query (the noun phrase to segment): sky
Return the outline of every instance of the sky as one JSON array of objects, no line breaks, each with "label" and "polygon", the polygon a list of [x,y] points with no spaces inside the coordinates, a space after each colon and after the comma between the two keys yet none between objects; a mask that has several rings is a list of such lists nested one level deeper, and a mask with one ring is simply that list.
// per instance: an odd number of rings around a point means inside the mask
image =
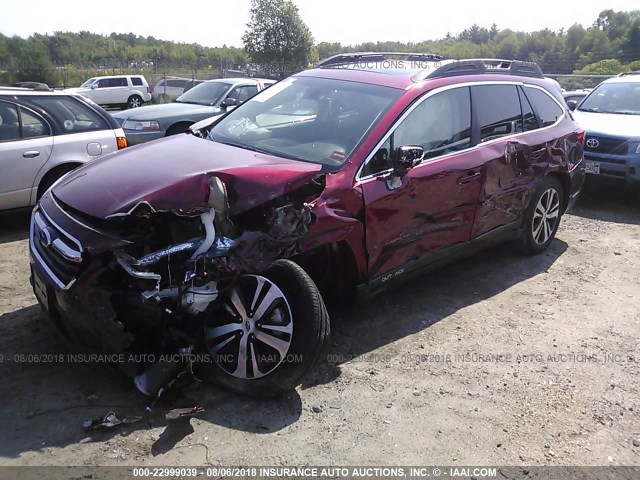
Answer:
[{"label": "sky", "polygon": [[[303,20],[309,27],[316,42],[339,42],[345,45],[379,41],[416,42],[444,37],[449,31],[455,35],[474,24],[488,28],[494,23],[501,29],[509,28],[518,31],[532,31],[548,28],[555,31],[579,23],[586,27],[590,26],[601,11],[606,9],[623,10],[640,9],[638,0],[577,1],[539,0],[531,2],[502,1],[416,0],[393,0],[387,4],[381,0],[293,0],[298,7]],[[62,3],[49,0],[29,0],[28,4],[7,0],[3,0],[0,10],[0,33],[9,36],[17,35],[27,37],[34,33],[52,33],[56,31],[88,31],[101,34],[128,33],[187,43],[199,43],[205,46],[242,46],[241,38],[249,19],[250,0],[213,0],[178,2],[163,1],[151,2],[71,0]]]}]

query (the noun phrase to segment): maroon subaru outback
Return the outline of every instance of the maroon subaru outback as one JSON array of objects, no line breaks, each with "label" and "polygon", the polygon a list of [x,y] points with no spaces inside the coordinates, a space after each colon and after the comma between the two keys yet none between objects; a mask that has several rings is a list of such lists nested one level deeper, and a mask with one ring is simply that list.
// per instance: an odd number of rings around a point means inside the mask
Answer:
[{"label": "maroon subaru outback", "polygon": [[42,198],[31,216],[30,249],[33,287],[38,300],[66,336],[87,350],[136,354],[138,362],[128,368],[141,392],[153,396],[195,365],[197,373],[235,391],[253,395],[272,395],[295,387],[319,357],[330,332],[325,302],[346,302],[359,293],[376,293],[394,282],[498,242],[515,239],[525,254],[542,253],[552,242],[562,216],[576,201],[584,182],[583,151],[584,133],[570,116],[556,82],[543,77],[538,65],[518,61],[486,60],[449,61],[435,55],[350,54],[330,58],[314,68],[285,79],[204,128],[108,155],[81,167],[61,179]]}]

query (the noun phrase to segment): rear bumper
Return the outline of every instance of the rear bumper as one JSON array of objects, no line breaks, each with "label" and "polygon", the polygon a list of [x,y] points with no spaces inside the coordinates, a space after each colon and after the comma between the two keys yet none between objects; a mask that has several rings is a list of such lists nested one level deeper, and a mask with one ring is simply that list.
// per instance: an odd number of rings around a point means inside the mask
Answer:
[{"label": "rear bumper", "polygon": [[571,178],[569,196],[567,200],[567,206],[565,210],[565,213],[571,210],[577,201],[584,187],[586,176],[584,165],[584,160],[570,173]]}]

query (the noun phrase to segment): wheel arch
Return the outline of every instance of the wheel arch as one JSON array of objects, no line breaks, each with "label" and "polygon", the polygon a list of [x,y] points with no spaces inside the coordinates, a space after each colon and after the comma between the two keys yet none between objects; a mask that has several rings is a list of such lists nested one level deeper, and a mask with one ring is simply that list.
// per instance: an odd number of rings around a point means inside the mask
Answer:
[{"label": "wheel arch", "polygon": [[83,164],[83,162],[77,161],[69,161],[57,164],[45,172],[37,183],[38,184],[34,185],[31,204],[35,204],[40,197],[45,193],[45,188],[48,188],[49,183],[53,178],[53,181],[63,175],[73,170]]},{"label": "wheel arch", "polygon": [[568,205],[571,188],[571,177],[569,173],[560,171],[549,172],[549,177],[556,178],[560,183],[562,187],[563,193],[563,197],[562,214],[566,211]]},{"label": "wheel arch", "polygon": [[317,246],[290,259],[301,266],[314,282],[325,300],[328,304],[351,302],[355,299],[356,287],[361,281],[360,275],[354,251],[346,240],[338,241]]},{"label": "wheel arch", "polygon": [[178,120],[170,125],[166,130],[165,136],[169,136],[181,132],[180,127],[184,127],[186,129],[183,131],[187,131],[190,126],[194,124],[194,122],[189,120]]}]

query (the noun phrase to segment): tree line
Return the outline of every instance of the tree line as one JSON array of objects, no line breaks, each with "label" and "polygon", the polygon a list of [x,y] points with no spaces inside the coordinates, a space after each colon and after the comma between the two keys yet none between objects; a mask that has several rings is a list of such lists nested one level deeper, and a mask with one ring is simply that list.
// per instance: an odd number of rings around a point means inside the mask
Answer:
[{"label": "tree line", "polygon": [[0,36],[0,83],[23,80],[35,80],[57,85],[61,83],[61,68],[134,68],[152,70],[177,68],[202,69],[245,69],[256,64],[281,66],[288,73],[305,68],[316,61],[336,54],[358,51],[392,51],[442,54],[448,58],[500,58],[536,61],[545,73],[568,74],[614,74],[623,71],[640,70],[640,10],[628,11],[603,10],[588,27],[576,24],[556,32],[546,29],[533,32],[519,32],[493,25],[488,28],[473,25],[456,35],[447,34],[444,38],[419,42],[368,42],[357,45],[323,42],[315,44],[311,33],[300,17],[297,7],[291,0],[251,0],[251,20],[243,37],[244,48],[226,46],[214,47],[174,42],[139,36],[132,33],[103,35],[87,32],[55,32],[49,35],[35,34],[28,38]]}]

